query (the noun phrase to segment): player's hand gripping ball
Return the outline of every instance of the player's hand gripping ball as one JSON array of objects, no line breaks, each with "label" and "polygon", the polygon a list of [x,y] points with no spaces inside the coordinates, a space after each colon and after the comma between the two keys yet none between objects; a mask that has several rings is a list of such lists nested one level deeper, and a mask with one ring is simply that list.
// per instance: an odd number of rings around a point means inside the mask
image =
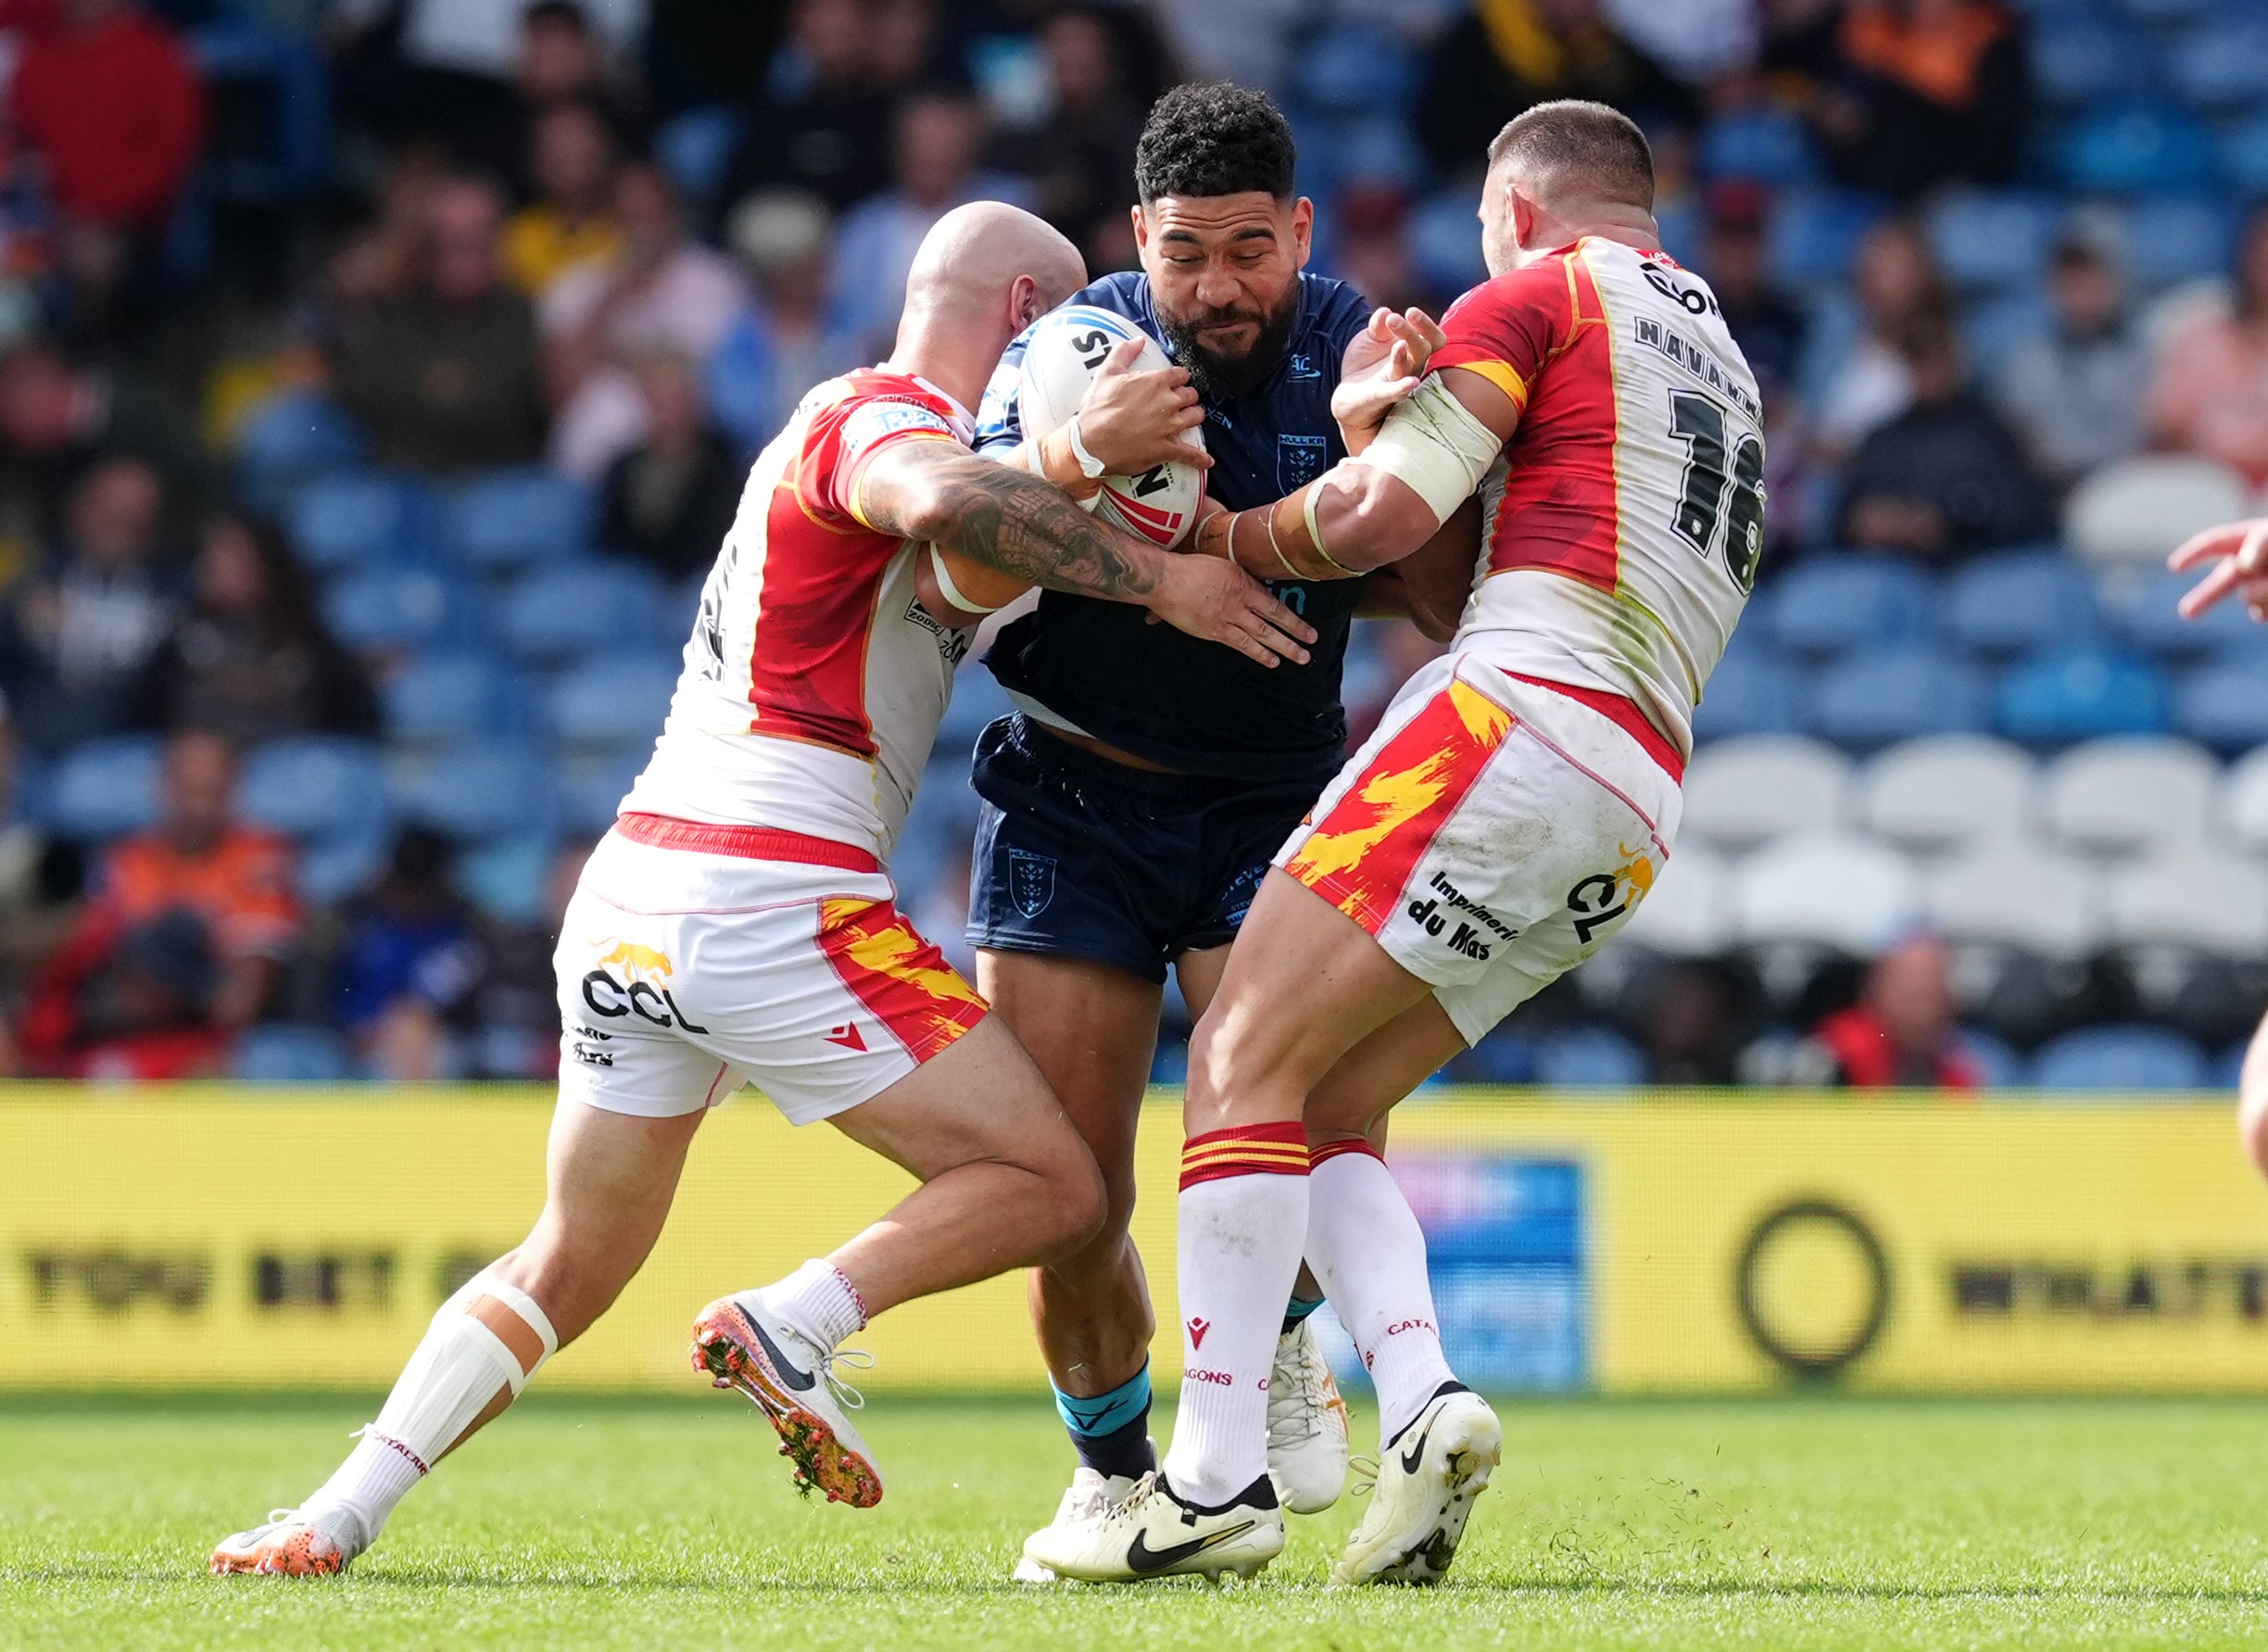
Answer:
[{"label": "player's hand gripping ball", "polygon": [[[1035,442],[1060,428],[1077,410],[1089,384],[1116,347],[1132,339],[1142,346],[1134,372],[1162,371],[1173,365],[1153,340],[1129,319],[1092,306],[1066,305],[1050,313],[1034,325],[1022,363],[1019,395],[1020,417],[1026,437]],[[1179,544],[1195,523],[1204,494],[1203,471],[1193,465],[1169,460],[1139,475],[1106,475],[1088,509],[1110,523],[1166,549]],[[1202,427],[1182,432],[1182,440],[1202,448]]]}]

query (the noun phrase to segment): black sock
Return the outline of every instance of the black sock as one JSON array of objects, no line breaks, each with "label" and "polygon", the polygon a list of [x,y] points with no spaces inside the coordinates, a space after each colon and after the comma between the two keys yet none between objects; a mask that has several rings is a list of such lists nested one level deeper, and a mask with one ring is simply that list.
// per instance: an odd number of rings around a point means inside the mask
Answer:
[{"label": "black sock", "polygon": [[1134,1480],[1156,1468],[1156,1459],[1148,1436],[1150,1407],[1146,1404],[1133,1419],[1108,1433],[1091,1436],[1071,1431],[1070,1438],[1083,1465],[1105,1475]]}]

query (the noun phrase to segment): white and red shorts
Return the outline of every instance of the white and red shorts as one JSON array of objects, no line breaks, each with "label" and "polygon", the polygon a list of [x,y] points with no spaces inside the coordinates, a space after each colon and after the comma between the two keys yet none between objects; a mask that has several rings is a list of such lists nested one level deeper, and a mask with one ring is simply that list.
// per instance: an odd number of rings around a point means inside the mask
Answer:
[{"label": "white and red shorts", "polygon": [[1680,815],[1682,763],[1677,752],[1625,698],[1508,675],[1467,651],[1430,662],[1397,693],[1375,734],[1349,761],[1274,863],[1359,923],[1394,960],[1428,984],[1468,1044],[1611,937],[1658,878]]},{"label": "white and red shorts", "polygon": [[562,1025],[561,1093],[608,1111],[658,1117],[699,1111],[752,1081],[793,1124],[822,1120],[872,1098],[956,1041],[988,1013],[984,1001],[895,907],[893,884],[867,851],[802,834],[627,813],[592,852],[564,917],[555,959]]}]

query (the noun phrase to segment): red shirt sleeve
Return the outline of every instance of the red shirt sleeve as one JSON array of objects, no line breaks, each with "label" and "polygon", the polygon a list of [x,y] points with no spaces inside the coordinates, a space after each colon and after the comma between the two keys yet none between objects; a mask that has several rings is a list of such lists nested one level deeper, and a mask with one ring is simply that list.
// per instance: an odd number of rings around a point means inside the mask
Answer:
[{"label": "red shirt sleeve", "polygon": [[878,452],[905,440],[940,440],[964,445],[948,410],[910,384],[901,391],[894,388],[854,395],[814,417],[797,473],[797,495],[808,513],[832,526],[873,527],[860,512],[856,493],[862,468]]},{"label": "red shirt sleeve", "polygon": [[1561,254],[1499,276],[1462,296],[1444,314],[1442,324],[1448,342],[1430,358],[1431,368],[1459,367],[1473,371],[1498,386],[1524,411],[1537,373],[1570,342],[1579,311],[1571,254]]}]

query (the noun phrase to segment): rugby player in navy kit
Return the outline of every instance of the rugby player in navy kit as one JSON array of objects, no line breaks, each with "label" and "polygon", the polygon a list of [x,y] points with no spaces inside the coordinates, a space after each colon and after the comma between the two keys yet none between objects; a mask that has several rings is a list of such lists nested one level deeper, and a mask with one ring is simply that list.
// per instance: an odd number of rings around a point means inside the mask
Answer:
[{"label": "rugby player in navy kit", "polygon": [[[1378,582],[1273,582],[1269,588],[1318,633],[1308,663],[1271,670],[1195,643],[1128,610],[1050,592],[1002,632],[985,660],[1019,710],[980,735],[972,780],[982,800],[968,922],[982,992],[1027,1047],[1097,1156],[1110,1192],[1110,1221],[1083,1252],[1031,1275],[1029,1296],[1039,1338],[1081,1466],[1056,1518],[1074,1519],[1123,1494],[1150,1468],[1148,1347],[1154,1325],[1141,1261],[1127,1230],[1134,1200],[1133,1142],[1170,965],[1194,1015],[1212,1000],[1232,939],[1270,862],[1342,762],[1346,729],[1339,690],[1350,624],[1357,612],[1409,612],[1445,637],[1473,565],[1469,553],[1428,582],[1422,559]],[[1152,110],[1137,149],[1134,224],[1143,271],[1104,277],[1072,299],[1130,317],[1167,350],[1174,368],[1136,373],[1125,345],[1092,383],[1071,426],[1027,441],[1017,412],[1022,336],[1001,361],[979,413],[977,451],[1041,473],[1082,498],[1103,473],[1138,473],[1170,457],[1206,467],[1209,499],[1229,510],[1272,502],[1326,472],[1414,385],[1440,333],[1424,315],[1373,312],[1346,284],[1305,273],[1314,208],[1293,190],[1294,145],[1287,121],[1266,95],[1220,83],[1169,90]],[[1308,1513],[1337,1498],[1346,1469],[1345,1409],[1304,1321],[1320,1296],[1305,1276],[1287,1315],[1271,1388],[1271,1469],[1289,1507]],[[1203,454],[1184,438],[1202,421]]]}]

